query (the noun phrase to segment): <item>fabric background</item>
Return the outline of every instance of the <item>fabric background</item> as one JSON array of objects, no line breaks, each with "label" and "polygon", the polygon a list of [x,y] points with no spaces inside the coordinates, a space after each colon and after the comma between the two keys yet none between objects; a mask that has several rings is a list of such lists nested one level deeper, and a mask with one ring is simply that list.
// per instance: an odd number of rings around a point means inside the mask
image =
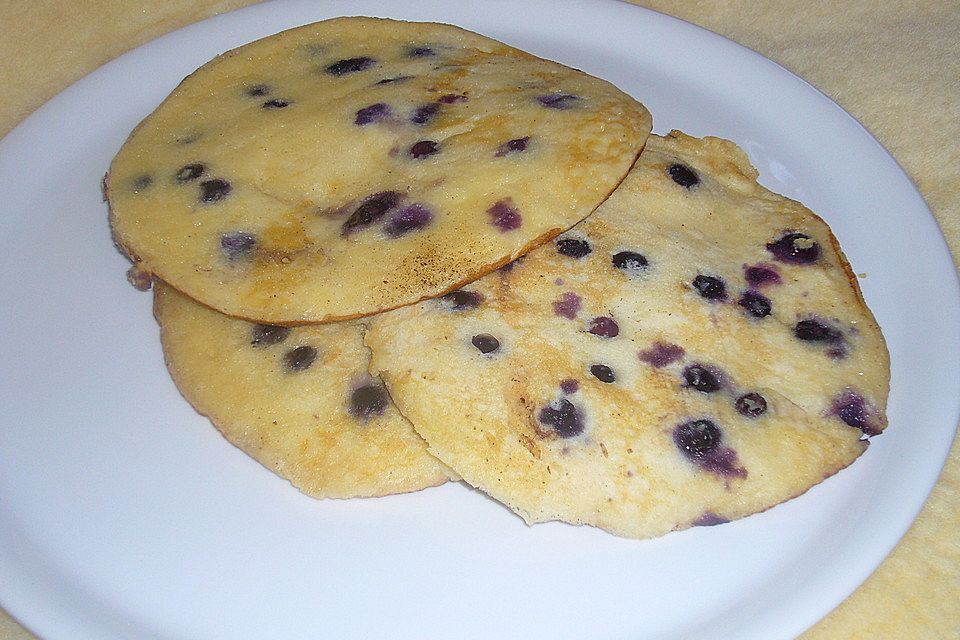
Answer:
[{"label": "fabric background", "polygon": [[[955,262],[960,253],[960,68],[960,4],[957,0],[847,1],[742,0],[696,1],[639,0],[635,3],[678,17],[723,35],[774,60],[819,88],[864,124],[905,168],[933,211],[948,240]],[[62,0],[8,0],[0,4],[0,86],[6,87],[0,106],[0,137],[63,88],[121,53],[191,22],[254,3],[250,0],[89,0],[75,3]],[[803,636],[804,640],[848,639],[960,639],[960,447],[955,443],[943,474],[918,520],[892,554],[853,595]],[[33,637],[0,609],[0,640],[22,640]]]}]

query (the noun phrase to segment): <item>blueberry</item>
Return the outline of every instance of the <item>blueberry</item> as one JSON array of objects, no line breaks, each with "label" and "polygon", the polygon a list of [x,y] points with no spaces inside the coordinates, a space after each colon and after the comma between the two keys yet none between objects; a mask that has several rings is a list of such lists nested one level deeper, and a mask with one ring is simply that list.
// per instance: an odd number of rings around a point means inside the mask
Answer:
[{"label": "blueberry", "polygon": [[592,250],[590,244],[585,240],[567,237],[556,240],[557,251],[563,255],[574,258],[582,258],[590,254]]},{"label": "blueberry", "polygon": [[264,109],[270,110],[271,109],[281,109],[286,107],[293,103],[288,100],[284,99],[272,99],[264,102],[261,106]]},{"label": "blueberry", "polygon": [[471,342],[481,353],[486,354],[499,350],[500,346],[499,340],[492,335],[483,333],[484,334],[478,334],[472,337]]},{"label": "blueberry", "polygon": [[433,216],[430,210],[418,203],[414,203],[406,206],[394,213],[384,227],[385,232],[390,238],[395,238],[410,232],[426,227],[432,222]]},{"label": "blueberry", "polygon": [[688,457],[696,460],[700,460],[719,447],[722,437],[719,427],[711,421],[706,419],[698,419],[678,425],[674,430],[673,435],[675,445]]},{"label": "blueberry", "polygon": [[697,185],[700,181],[698,175],[688,166],[681,164],[673,164],[668,168],[668,172],[673,181],[680,186],[690,189]]},{"label": "blueberry", "polygon": [[357,58],[344,59],[329,65],[325,70],[328,74],[336,76],[342,76],[353,73],[363,71],[375,65],[377,61],[368,57],[355,57]]},{"label": "blueberry", "polygon": [[616,337],[619,333],[619,327],[616,321],[610,317],[601,316],[592,319],[589,325],[588,332],[601,337],[610,338]]},{"label": "blueberry", "polygon": [[502,157],[512,153],[521,152],[526,150],[531,137],[532,136],[525,136],[525,137],[513,139],[501,144],[495,154],[495,157]]},{"label": "blueberry", "polygon": [[855,392],[847,390],[837,396],[833,402],[833,413],[839,417],[845,424],[861,430],[864,434],[871,436],[879,434],[881,430],[873,419],[870,411],[864,398]]},{"label": "blueberry", "polygon": [[592,375],[602,382],[607,383],[612,383],[616,381],[616,376],[613,370],[609,366],[600,364],[595,364],[590,366],[590,371]]},{"label": "blueberry", "polygon": [[220,247],[223,254],[230,260],[235,260],[248,257],[253,253],[257,243],[255,236],[249,233],[243,232],[234,232],[221,235],[220,242]]},{"label": "blueberry", "polygon": [[697,519],[692,522],[692,526],[714,526],[727,523],[729,522],[729,520],[712,512],[708,511],[700,515]]},{"label": "blueberry", "polygon": [[409,154],[415,159],[425,158],[438,152],[438,143],[430,140],[421,140],[412,145],[409,150]]},{"label": "blueberry", "polygon": [[386,213],[397,206],[404,196],[400,193],[395,191],[384,191],[372,195],[365,199],[362,203],[344,223],[342,227],[342,235],[346,236],[358,229],[364,228],[383,217]]},{"label": "blueberry", "polygon": [[382,103],[377,103],[360,109],[356,113],[354,123],[359,126],[364,126],[381,121],[390,117],[392,112],[389,105]]},{"label": "blueberry", "polygon": [[769,284],[779,284],[781,281],[780,275],[774,267],[762,264],[745,267],[745,278],[748,284],[754,287],[760,287]]},{"label": "blueberry", "polygon": [[766,245],[766,249],[772,253],[776,259],[782,262],[796,264],[810,264],[816,262],[820,256],[820,245],[805,233],[789,233],[784,235],[779,239]]},{"label": "blueberry", "polygon": [[584,421],[581,412],[572,402],[565,398],[561,398],[542,408],[539,414],[539,422],[549,427],[561,437],[566,438],[576,436],[584,431]]},{"label": "blueberry", "polygon": [[743,293],[737,304],[742,307],[751,315],[759,318],[768,316],[771,312],[771,301],[765,296],[756,292],[747,290]]},{"label": "blueberry", "polygon": [[283,361],[284,365],[289,372],[297,372],[306,370],[313,364],[318,354],[317,349],[311,346],[299,346],[283,354]]},{"label": "blueberry", "polygon": [[713,301],[721,301],[726,299],[726,287],[724,281],[720,278],[712,276],[697,275],[692,282],[692,285],[703,298]]},{"label": "blueberry", "polygon": [[435,102],[423,105],[416,108],[410,118],[412,123],[420,125],[425,124],[432,120],[440,110],[440,104]]},{"label": "blueberry", "polygon": [[477,292],[464,290],[461,289],[450,293],[443,296],[442,299],[450,305],[452,310],[459,311],[467,310],[475,308],[481,304],[484,299],[483,295]]},{"label": "blueberry", "polygon": [[508,198],[499,201],[489,208],[487,212],[491,217],[491,224],[499,229],[501,232],[505,232],[517,229],[522,225],[522,219],[520,213],[513,203],[512,199]]},{"label": "blueberry", "polygon": [[561,316],[570,319],[575,318],[581,306],[581,298],[577,294],[570,292],[565,292],[559,300],[555,301],[552,305],[555,315]]},{"label": "blueberry", "polygon": [[612,265],[618,269],[628,272],[640,272],[648,266],[648,261],[645,256],[639,253],[631,251],[622,251],[612,255]]},{"label": "blueberry", "polygon": [[768,407],[766,399],[760,394],[755,392],[751,392],[738,397],[735,403],[735,407],[738,413],[747,417],[757,417],[766,412]]},{"label": "blueberry", "polygon": [[570,378],[572,379],[565,379],[560,382],[560,387],[562,392],[569,395],[575,393],[579,390],[579,384],[577,380]]},{"label": "blueberry", "polygon": [[577,104],[582,98],[576,95],[561,93],[542,95],[537,97],[537,102],[541,105],[547,108],[559,110],[565,110],[571,108]]},{"label": "blueberry", "polygon": [[351,393],[348,410],[351,415],[362,420],[366,420],[372,417],[382,415],[389,403],[389,396],[385,389],[379,384],[367,384],[356,389]]},{"label": "blueberry", "polygon": [[201,163],[193,163],[181,167],[177,172],[175,178],[178,183],[183,183],[192,181],[197,179],[205,173],[206,169],[205,165]]},{"label": "blueberry", "polygon": [[251,333],[251,344],[255,347],[264,347],[278,344],[285,341],[291,332],[289,327],[264,324],[258,324],[253,326]]},{"label": "blueberry", "polygon": [[212,203],[220,201],[227,197],[232,192],[232,185],[227,181],[220,179],[213,179],[200,182],[200,201],[204,203]]},{"label": "blueberry", "polygon": [[265,84],[259,84],[250,87],[246,89],[246,94],[251,97],[260,97],[268,95],[271,91],[270,86]]},{"label": "blueberry", "polygon": [[840,331],[815,320],[802,320],[796,324],[794,331],[795,337],[803,341],[820,342],[825,342],[829,343],[841,341],[842,337]]},{"label": "blueberry", "polygon": [[438,99],[439,102],[445,104],[451,104],[468,101],[468,97],[464,94],[445,94]]},{"label": "blueberry", "polygon": [[640,360],[656,368],[661,368],[680,360],[685,354],[684,349],[678,345],[667,343],[657,342],[649,349],[641,351],[637,354]]},{"label": "blueberry", "polygon": [[720,389],[721,385],[718,375],[703,365],[695,364],[684,368],[683,375],[688,386],[704,393],[711,393]]}]

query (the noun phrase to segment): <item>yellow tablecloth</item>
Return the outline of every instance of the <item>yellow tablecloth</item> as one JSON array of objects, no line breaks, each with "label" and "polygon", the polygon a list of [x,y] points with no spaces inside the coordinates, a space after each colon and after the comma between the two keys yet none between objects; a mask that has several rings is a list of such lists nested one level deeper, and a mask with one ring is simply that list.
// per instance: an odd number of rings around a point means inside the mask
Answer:
[{"label": "yellow tablecloth", "polygon": [[[862,122],[900,162],[918,186],[945,233],[955,258],[960,254],[960,1],[938,0],[815,2],[738,0],[697,1],[635,0],[638,4],[671,14],[726,36],[773,59],[818,87]],[[0,5],[0,86],[5,88],[0,107],[0,136],[6,133],[55,93],[121,53],[165,33],[209,16],[253,3],[249,0],[94,0],[74,3],[63,0],[8,0]],[[960,639],[960,447],[955,443],[943,475],[918,520],[894,552],[853,595],[803,636],[804,640],[863,639]],[[34,637],[0,610],[0,640],[21,640]]]}]

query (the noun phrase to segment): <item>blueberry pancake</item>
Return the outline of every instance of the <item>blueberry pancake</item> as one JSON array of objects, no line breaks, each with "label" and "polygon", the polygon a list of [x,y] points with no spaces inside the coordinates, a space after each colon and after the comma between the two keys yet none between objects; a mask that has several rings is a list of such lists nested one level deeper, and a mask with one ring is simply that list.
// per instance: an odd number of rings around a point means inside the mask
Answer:
[{"label": "blueberry pancake", "polygon": [[886,345],[828,225],[802,205],[763,189],[745,154],[730,142],[715,138],[694,139],[675,131],[664,138],[653,136],[623,184],[591,217],[529,255],[447,296],[369,318],[365,342],[374,350],[370,371],[383,377],[399,408],[429,444],[430,451],[464,478],[532,522],[555,520],[594,525],[626,537],[649,537],[695,525],[716,524],[758,512],[797,495],[853,462],[884,428],[889,371]]},{"label": "blueberry pancake", "polygon": [[381,382],[367,373],[368,351],[362,344],[362,330],[355,322],[292,328],[257,324],[225,316],[158,282],[155,288],[155,314],[159,322],[166,363],[179,389],[199,412],[209,417],[227,439],[272,471],[285,478],[308,496],[339,498],[375,496],[411,491],[444,483],[449,477],[447,469],[428,453],[424,442],[398,412]]},{"label": "blueberry pancake", "polygon": [[193,298],[230,315],[260,322],[290,324],[348,319],[437,296],[494,269],[554,237],[592,212],[623,179],[649,135],[651,118],[643,106],[607,82],[452,26],[368,18],[340,18],[289,30],[224,53],[192,74],[133,132],[112,163],[106,182],[114,239],[142,272],[154,274]]}]

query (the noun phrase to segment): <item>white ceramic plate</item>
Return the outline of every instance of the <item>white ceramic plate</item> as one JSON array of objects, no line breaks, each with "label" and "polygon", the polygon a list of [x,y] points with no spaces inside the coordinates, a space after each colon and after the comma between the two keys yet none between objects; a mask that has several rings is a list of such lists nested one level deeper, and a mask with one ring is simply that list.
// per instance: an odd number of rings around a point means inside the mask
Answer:
[{"label": "white ceramic plate", "polygon": [[[938,228],[916,191],[891,157],[850,116],[805,83],[758,55],[691,25],[628,5],[605,1],[472,2],[461,0],[311,2],[306,0],[260,5],[195,25],[137,49],[95,72],[44,106],[0,143],[0,399],[0,603],[47,639],[182,638],[631,638],[787,638],[797,635],[844,599],[883,559],[917,514],[944,461],[958,418],[958,289],[954,270]],[[313,502],[233,448],[180,398],[164,368],[149,295],[134,291],[124,280],[126,264],[110,243],[99,179],[127,134],[187,73],[221,51],[288,27],[341,14],[364,14],[455,23],[606,78],[643,100],[655,116],[655,129],[727,136],[747,149],[767,186],[808,203],[832,224],[857,272],[867,272],[863,290],[888,338],[893,364],[890,427],[851,468],[785,505],[742,521],[641,542],[619,539],[597,530],[554,523],[529,528],[500,505],[460,484],[386,499]]]}]

